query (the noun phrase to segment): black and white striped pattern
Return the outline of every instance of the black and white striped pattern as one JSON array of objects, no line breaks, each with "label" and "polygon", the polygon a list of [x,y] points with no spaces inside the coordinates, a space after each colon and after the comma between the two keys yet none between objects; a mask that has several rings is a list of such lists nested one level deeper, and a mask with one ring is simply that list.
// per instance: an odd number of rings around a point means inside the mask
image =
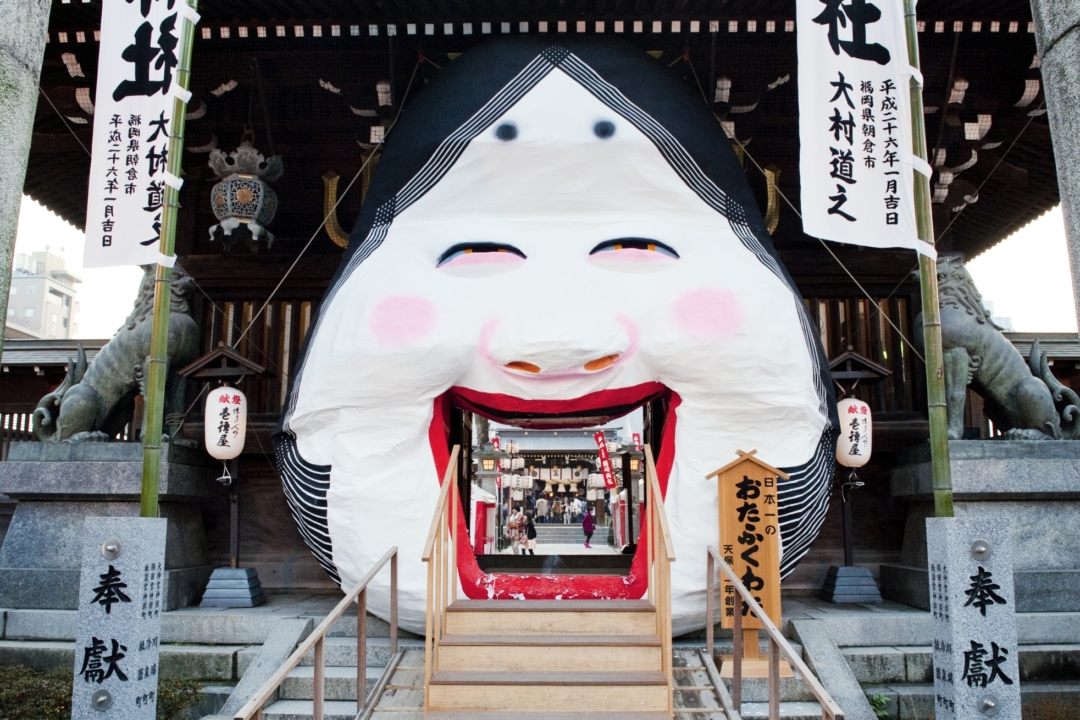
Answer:
[{"label": "black and white striped pattern", "polygon": [[786,480],[780,480],[778,486],[779,524],[783,547],[780,571],[782,579],[793,571],[798,563],[806,554],[817,535],[826,515],[832,490],[832,480],[835,463],[835,444],[837,431],[826,425],[813,457],[803,465],[782,469],[790,478]]},{"label": "black and white striped pattern", "polygon": [[302,458],[296,448],[296,437],[292,431],[285,430],[275,435],[277,467],[281,476],[287,502],[303,538],[320,564],[336,582],[340,583],[340,578],[333,560],[333,549],[328,530],[326,497],[330,482],[330,466],[313,465]]},{"label": "black and white striped pattern", "polygon": [[[727,219],[740,242],[791,291],[813,369],[813,381],[825,427],[813,457],[806,464],[785,470],[791,477],[779,486],[780,527],[785,549],[780,573],[785,577],[805,554],[819,530],[827,510],[835,458],[836,429],[829,423],[830,411],[828,390],[816,342],[816,328],[812,325],[797,292],[775,258],[761,245],[746,217],[745,209],[712,181],[677,139],[665,128],[578,57],[554,44],[533,60],[463,125],[448,136],[416,175],[376,212],[375,221],[322,303],[326,309],[354,271],[384,242],[393,220],[439,182],[470,143],[556,67],[565,72],[607,106],[624,118],[649,138],[686,184],[706,203]],[[322,565],[337,579],[326,521],[326,495],[331,467],[310,465],[296,452],[295,437],[288,429],[306,362],[306,355],[296,371],[284,413],[283,432],[278,434],[278,462],[291,508],[305,538]],[[310,337],[317,334],[322,317],[321,312]]]}]

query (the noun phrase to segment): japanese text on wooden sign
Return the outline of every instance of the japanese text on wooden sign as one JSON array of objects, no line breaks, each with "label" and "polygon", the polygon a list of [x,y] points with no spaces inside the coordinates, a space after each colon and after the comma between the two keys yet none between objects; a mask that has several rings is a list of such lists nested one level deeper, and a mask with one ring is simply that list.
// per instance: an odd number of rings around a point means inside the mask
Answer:
[{"label": "japanese text on wooden sign", "polygon": [[797,0],[799,74],[801,206],[804,232],[814,237],[865,246],[910,248],[933,255],[933,247],[918,239],[913,184],[912,123],[906,41],[902,0]]},{"label": "japanese text on wooden sign", "polygon": [[[774,623],[779,623],[781,616],[780,593],[780,543],[778,517],[777,487],[779,479],[788,476],[753,457],[753,453],[739,452],[741,459],[708,476],[718,478],[720,545],[721,556]],[[743,613],[742,628],[747,629],[764,627],[738,594],[733,584],[723,577],[722,596],[722,628],[733,628],[736,611]]]},{"label": "japanese text on wooden sign", "polygon": [[167,170],[174,97],[186,102],[191,95],[177,83],[178,51],[183,22],[197,20],[198,15],[181,0],[103,0],[101,32],[86,222],[85,267],[102,267],[156,263],[166,186],[179,188],[181,181]]}]

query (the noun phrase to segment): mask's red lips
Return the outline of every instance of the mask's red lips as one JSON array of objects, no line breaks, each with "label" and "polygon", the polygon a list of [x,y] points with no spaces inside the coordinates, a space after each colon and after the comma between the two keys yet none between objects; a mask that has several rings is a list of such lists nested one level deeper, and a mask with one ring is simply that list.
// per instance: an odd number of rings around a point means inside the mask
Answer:
[{"label": "mask's red lips", "polygon": [[504,394],[483,392],[461,387],[451,388],[447,393],[451,403],[495,421],[527,428],[576,428],[594,426],[625,415],[661,395],[667,390],[660,382],[650,382],[633,386],[599,391],[576,398],[563,400],[528,400]]},{"label": "mask's red lips", "polygon": [[[674,459],[676,412],[682,398],[659,383],[645,383],[637,386],[594,392],[576,399],[531,401],[500,394],[485,393],[462,388],[454,388],[436,399],[429,439],[439,478],[444,477],[449,463],[448,436],[450,408],[456,405],[495,420],[512,419],[512,424],[528,428],[542,422],[544,427],[582,427],[597,424],[596,417],[619,417],[664,394],[667,407],[660,453],[656,460],[657,478],[661,493],[665,494]],[[457,558],[461,587],[466,596],[473,599],[634,599],[643,597],[647,590],[646,569],[646,552],[649,523],[643,522],[633,563],[628,575],[525,575],[486,573],[480,570],[468,533],[460,533],[457,544]],[[458,517],[459,527],[465,527],[464,508],[460,508]]]}]

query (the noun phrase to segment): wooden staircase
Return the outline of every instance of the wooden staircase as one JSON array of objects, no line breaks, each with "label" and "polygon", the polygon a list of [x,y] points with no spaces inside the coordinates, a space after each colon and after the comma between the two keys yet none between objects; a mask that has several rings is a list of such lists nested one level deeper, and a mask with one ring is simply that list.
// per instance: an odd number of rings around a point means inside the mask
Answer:
[{"label": "wooden staircase", "polygon": [[441,639],[436,668],[430,678],[428,717],[456,717],[462,711],[472,718],[485,711],[507,718],[597,717],[609,712],[611,717],[668,718],[669,683],[663,668],[663,645],[656,633],[655,608],[648,601],[505,601],[459,600],[447,606],[446,633]]},{"label": "wooden staircase", "polygon": [[429,569],[425,649],[425,718],[498,718],[511,720],[571,718],[672,719],[673,687],[670,602],[670,563],[675,560],[650,448],[646,448],[648,520],[654,531],[648,534],[648,600],[467,600],[458,598],[457,555],[461,503],[457,490],[458,447],[453,447],[422,558]]}]

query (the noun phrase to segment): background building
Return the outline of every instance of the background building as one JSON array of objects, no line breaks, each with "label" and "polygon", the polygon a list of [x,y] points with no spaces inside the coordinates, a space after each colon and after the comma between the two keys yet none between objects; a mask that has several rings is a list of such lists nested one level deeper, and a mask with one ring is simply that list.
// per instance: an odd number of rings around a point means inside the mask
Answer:
[{"label": "background building", "polygon": [[76,286],[82,279],[65,268],[65,259],[47,250],[30,254],[16,254],[12,276],[4,336],[6,338],[64,339],[72,337],[78,329],[75,320],[79,310]]}]

